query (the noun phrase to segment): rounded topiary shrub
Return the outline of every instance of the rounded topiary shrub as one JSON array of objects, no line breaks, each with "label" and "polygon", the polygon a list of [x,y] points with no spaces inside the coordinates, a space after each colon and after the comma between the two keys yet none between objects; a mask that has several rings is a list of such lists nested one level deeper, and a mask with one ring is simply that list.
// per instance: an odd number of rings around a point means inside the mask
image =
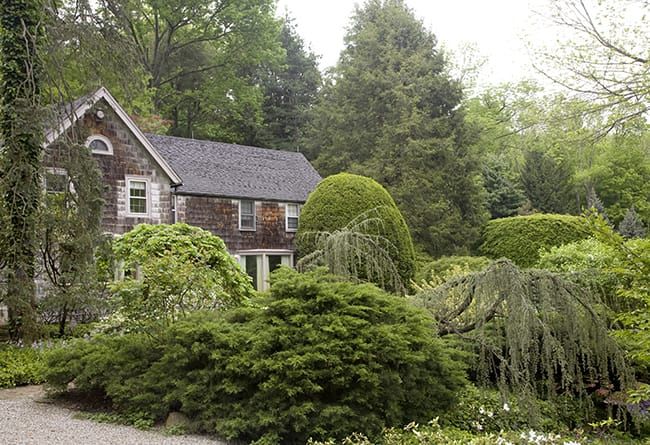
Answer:
[{"label": "rounded topiary shrub", "polygon": [[[324,247],[321,242],[326,238],[317,236],[322,233],[331,234],[343,230],[356,231],[371,235],[377,235],[387,242],[384,246],[404,286],[408,285],[414,274],[415,268],[415,254],[409,230],[403,217],[389,193],[378,183],[370,178],[346,173],[342,173],[325,178],[310,195],[301,212],[297,237],[297,246],[300,257],[305,257]],[[352,264],[349,269],[360,272],[358,278],[369,279],[382,287],[396,290],[368,276],[365,267]],[[357,255],[356,261],[363,262],[369,260],[369,255],[364,252]],[[364,220],[370,222],[364,225]],[[352,242],[348,240],[341,242]]]},{"label": "rounded topiary shrub", "polygon": [[68,382],[75,381],[77,391],[101,390],[120,411],[140,413],[153,419],[163,419],[169,411],[179,411],[186,415],[197,429],[230,439],[261,443],[304,444],[310,436],[316,439],[341,438],[354,432],[376,437],[384,427],[400,427],[412,421],[426,423],[452,406],[465,381],[463,370],[436,333],[436,325],[431,317],[402,298],[391,295],[370,284],[354,284],[326,274],[321,269],[304,275],[284,267],[273,273],[271,291],[259,299],[259,305],[233,309],[225,313],[207,312],[193,314],[172,324],[155,338],[139,333],[97,337],[87,341],[71,343],[51,353],[48,362],[48,383],[56,388],[66,389]]},{"label": "rounded topiary shrub", "polygon": [[591,235],[584,218],[578,216],[554,214],[534,214],[534,215],[503,218],[489,221],[484,231],[483,242],[480,249],[483,254],[491,258],[508,258],[520,267],[533,267],[539,259],[541,249],[547,249],[587,238]]}]

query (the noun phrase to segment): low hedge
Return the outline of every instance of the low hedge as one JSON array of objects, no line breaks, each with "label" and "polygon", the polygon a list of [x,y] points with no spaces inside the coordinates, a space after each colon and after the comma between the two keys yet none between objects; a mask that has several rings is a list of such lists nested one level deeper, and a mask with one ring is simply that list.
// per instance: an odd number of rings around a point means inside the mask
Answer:
[{"label": "low hedge", "polygon": [[8,345],[6,346],[0,346],[0,388],[11,388],[17,386],[36,384],[44,383],[44,360],[41,351],[33,348],[22,348]]},{"label": "low hedge", "polygon": [[590,236],[590,232],[583,217],[569,215],[549,214],[535,214],[527,216],[520,216],[490,220],[486,226],[483,236],[483,243],[480,248],[481,253],[493,259],[508,258],[520,267],[533,267],[539,259],[541,249],[545,249],[585,239]]},{"label": "low hedge", "polygon": [[103,391],[121,412],[144,413],[161,420],[169,411],[180,411],[189,417],[196,429],[233,439],[263,443],[304,443],[308,439],[342,438],[356,430],[376,437],[384,427],[400,427],[412,420],[425,422],[451,407],[465,381],[463,369],[436,335],[433,320],[424,312],[411,306],[405,299],[390,295],[369,284],[353,284],[316,272],[303,275],[283,267],[274,274],[270,294],[262,299],[259,306],[233,309],[225,313],[198,313],[172,324],[156,337],[135,333],[81,340],[51,353],[48,362],[48,383],[63,390],[71,380],[81,392]]}]

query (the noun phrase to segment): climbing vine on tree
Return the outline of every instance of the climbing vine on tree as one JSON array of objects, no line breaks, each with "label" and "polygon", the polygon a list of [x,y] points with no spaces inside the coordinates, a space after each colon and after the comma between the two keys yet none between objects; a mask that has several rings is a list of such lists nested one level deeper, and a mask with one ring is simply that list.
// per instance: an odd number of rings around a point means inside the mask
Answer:
[{"label": "climbing vine on tree", "polygon": [[3,0],[0,4],[0,80],[0,138],[3,142],[3,151],[0,160],[0,191],[8,217],[3,232],[7,239],[3,252],[5,258],[7,282],[5,301],[9,307],[13,336],[29,340],[34,338],[36,329],[34,280],[36,251],[36,227],[41,188],[39,171],[42,151],[42,132],[40,95],[42,72],[38,52],[43,37],[41,18],[42,5],[40,0]]}]

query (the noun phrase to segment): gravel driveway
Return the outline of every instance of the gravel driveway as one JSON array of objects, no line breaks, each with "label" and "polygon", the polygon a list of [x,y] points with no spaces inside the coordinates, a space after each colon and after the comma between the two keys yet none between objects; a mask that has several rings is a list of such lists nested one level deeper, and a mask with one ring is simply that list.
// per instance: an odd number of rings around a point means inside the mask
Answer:
[{"label": "gravel driveway", "polygon": [[143,431],[126,426],[98,423],[90,420],[74,419],[75,412],[52,404],[43,399],[43,390],[39,385],[12,389],[0,390],[0,445],[43,445],[48,444],[69,445],[150,445],[227,445],[222,442],[199,436],[166,436],[156,431]]}]

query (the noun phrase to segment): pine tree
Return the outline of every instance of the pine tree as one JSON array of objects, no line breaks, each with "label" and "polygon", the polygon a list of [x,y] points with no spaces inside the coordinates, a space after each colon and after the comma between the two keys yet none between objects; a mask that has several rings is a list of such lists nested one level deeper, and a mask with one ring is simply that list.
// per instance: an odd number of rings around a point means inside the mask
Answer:
[{"label": "pine tree", "polygon": [[623,219],[618,227],[618,231],[623,237],[628,238],[643,238],[646,233],[646,229],[642,221],[638,215],[634,207],[630,207],[627,211]]},{"label": "pine tree", "polygon": [[501,218],[515,215],[518,208],[524,204],[525,198],[523,194],[519,188],[505,176],[503,166],[495,163],[491,165],[486,163],[483,168],[483,180],[487,195],[487,206],[492,218]]},{"label": "pine tree", "polygon": [[318,57],[306,49],[303,41],[297,33],[294,23],[290,17],[285,17],[280,34],[280,42],[287,55],[283,64],[268,67],[259,75],[264,95],[264,101],[262,107],[263,123],[256,136],[254,145],[277,149],[294,150],[299,150],[301,141],[309,115],[309,111],[316,101],[321,80],[321,76],[318,66]]},{"label": "pine tree", "polygon": [[308,138],[308,151],[322,175],[348,171],[372,177],[388,189],[406,218],[415,242],[434,255],[465,251],[479,238],[481,226],[487,216],[477,157],[471,148],[471,141],[459,106],[462,96],[461,85],[447,74],[447,60],[437,45],[437,39],[401,0],[372,0],[357,9],[345,40],[346,46],[331,77],[323,88],[319,104],[314,111],[314,123]]},{"label": "pine tree", "polygon": [[593,186],[589,186],[586,197],[587,205],[587,212],[596,212],[608,225],[613,226],[608,216],[604,205],[601,200],[598,196]]},{"label": "pine tree", "polygon": [[521,180],[526,196],[534,209],[547,213],[566,213],[572,208],[571,204],[571,171],[566,163],[557,161],[542,152],[532,151],[525,154],[525,163],[521,175]]}]

